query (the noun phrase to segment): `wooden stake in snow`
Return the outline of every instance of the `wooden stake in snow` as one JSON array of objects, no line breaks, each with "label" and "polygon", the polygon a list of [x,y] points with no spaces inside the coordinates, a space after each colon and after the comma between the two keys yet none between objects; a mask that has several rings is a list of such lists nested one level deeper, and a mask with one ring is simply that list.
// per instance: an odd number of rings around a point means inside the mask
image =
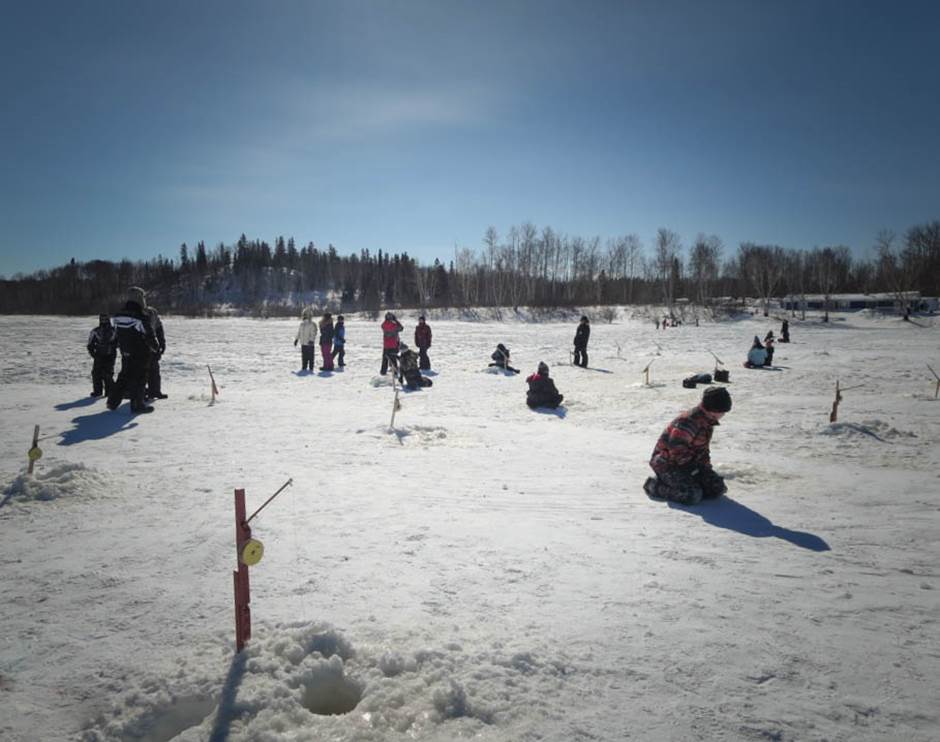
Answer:
[{"label": "wooden stake in snow", "polygon": [[40,426],[36,425],[34,429],[31,446],[27,453],[28,457],[28,473],[32,474],[33,473],[35,461],[41,458],[42,454],[42,450],[38,446]]},{"label": "wooden stake in snow", "polygon": [[927,365],[928,368],[934,376],[936,380],[935,399],[937,399],[940,394],[940,377],[934,369],[928,363]]},{"label": "wooden stake in snow", "polygon": [[391,417],[389,426],[389,430],[392,431],[394,428],[394,423],[396,412],[401,409],[401,404],[399,400],[399,390],[395,387],[392,409]]},{"label": "wooden stake in snow", "polygon": [[211,404],[215,402],[217,396],[219,396],[219,392],[215,382],[211,368],[207,363],[207,368],[210,376],[211,386]]},{"label": "wooden stake in snow", "polygon": [[646,366],[643,371],[645,378],[644,382],[646,386],[650,386],[650,369],[652,365],[655,361],[655,357]]},{"label": "wooden stake in snow", "polygon": [[837,422],[838,405],[842,400],[842,392],[859,388],[863,385],[857,385],[852,387],[840,388],[839,380],[837,378],[835,396],[830,415],[830,423],[834,423]]}]

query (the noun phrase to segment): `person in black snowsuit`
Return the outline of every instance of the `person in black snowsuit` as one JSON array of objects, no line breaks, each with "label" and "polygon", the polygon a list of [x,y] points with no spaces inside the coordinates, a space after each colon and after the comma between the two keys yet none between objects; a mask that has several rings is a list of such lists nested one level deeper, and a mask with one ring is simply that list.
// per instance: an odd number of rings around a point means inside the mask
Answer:
[{"label": "person in black snowsuit", "polygon": [[520,370],[513,368],[510,364],[510,351],[503,343],[498,343],[496,350],[491,354],[492,362],[487,366],[501,368],[514,374],[518,374]]},{"label": "person in black snowsuit", "polygon": [[537,368],[537,372],[529,376],[526,380],[529,387],[527,393],[526,402],[529,407],[533,409],[541,407],[557,408],[563,400],[563,396],[558,391],[553,381],[549,376],[549,370],[547,364],[540,362]]},{"label": "person in black snowsuit", "polygon": [[160,369],[160,361],[166,349],[166,343],[163,325],[156,308],[150,305],[145,305],[144,312],[148,319],[157,341],[159,351],[151,355],[148,366],[147,386],[145,397],[152,399],[165,399],[169,396],[162,392],[162,383]]},{"label": "person in black snowsuit", "polygon": [[774,336],[772,331],[769,331],[764,339],[764,347],[766,351],[766,358],[764,364],[765,367],[769,367],[773,365],[774,345]]},{"label": "person in black snowsuit", "polygon": [[345,330],[344,317],[339,314],[334,328],[332,358],[335,359],[339,356],[337,364],[338,368],[342,368],[346,365],[344,361],[345,355]]},{"label": "person in black snowsuit", "polygon": [[790,343],[789,334],[789,323],[787,319],[783,319],[781,327],[781,337],[780,342],[785,343]]},{"label": "person in black snowsuit", "polygon": [[419,368],[419,356],[406,345],[403,342],[400,346],[399,365],[399,370],[400,378],[407,388],[414,390],[419,388],[432,386],[432,380],[421,375]]},{"label": "person in black snowsuit", "polygon": [[87,348],[89,354],[93,359],[92,378],[93,388],[92,397],[98,397],[110,393],[114,380],[113,375],[117,349],[117,341],[116,332],[108,314],[99,314],[99,325],[89,333]]},{"label": "person in black snowsuit", "polygon": [[587,346],[590,335],[590,326],[588,316],[582,316],[579,323],[574,340],[574,365],[586,368],[588,364]]},{"label": "person in black snowsuit", "polygon": [[141,289],[134,287],[128,290],[128,299],[122,311],[114,316],[113,323],[116,329],[118,345],[122,355],[122,366],[119,375],[108,396],[107,407],[113,410],[117,409],[126,394],[130,399],[131,411],[137,413],[148,413],[153,411],[153,407],[145,404],[144,396],[150,358],[154,354],[159,353],[158,342],[144,310],[144,295]]}]

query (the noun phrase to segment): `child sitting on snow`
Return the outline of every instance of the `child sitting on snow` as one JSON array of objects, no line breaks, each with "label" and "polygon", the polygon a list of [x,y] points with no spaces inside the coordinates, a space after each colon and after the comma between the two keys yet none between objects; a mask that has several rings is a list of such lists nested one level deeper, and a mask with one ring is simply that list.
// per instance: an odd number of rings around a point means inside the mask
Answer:
[{"label": "child sitting on snow", "polygon": [[432,385],[432,380],[422,376],[419,370],[419,356],[406,345],[403,342],[400,346],[400,355],[398,360],[400,377],[407,388],[412,390]]},{"label": "child sitting on snow", "polygon": [[495,351],[491,355],[493,362],[489,364],[489,367],[494,367],[501,368],[512,373],[519,373],[519,370],[510,366],[510,352],[508,348],[501,343],[499,343]]},{"label": "child sitting on snow", "polygon": [[767,358],[767,351],[761,343],[759,337],[755,335],[752,346],[748,354],[747,360],[743,365],[748,368],[759,368],[765,365]]},{"label": "child sitting on snow", "polygon": [[549,376],[549,370],[547,364],[540,362],[537,368],[537,372],[529,376],[526,380],[529,387],[526,400],[527,405],[533,409],[540,407],[557,408],[564,398],[558,391],[553,381]]}]

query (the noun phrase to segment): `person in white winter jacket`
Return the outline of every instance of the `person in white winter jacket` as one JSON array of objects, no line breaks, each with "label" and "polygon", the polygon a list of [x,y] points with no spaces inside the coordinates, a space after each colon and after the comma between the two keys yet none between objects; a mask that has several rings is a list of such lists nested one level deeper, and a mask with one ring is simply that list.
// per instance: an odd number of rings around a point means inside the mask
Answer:
[{"label": "person in white winter jacket", "polygon": [[302,367],[301,371],[308,369],[312,372],[314,369],[315,353],[316,349],[317,325],[313,320],[313,311],[309,308],[305,308],[302,313],[302,319],[296,336],[294,342],[294,346],[301,345],[302,359]]}]

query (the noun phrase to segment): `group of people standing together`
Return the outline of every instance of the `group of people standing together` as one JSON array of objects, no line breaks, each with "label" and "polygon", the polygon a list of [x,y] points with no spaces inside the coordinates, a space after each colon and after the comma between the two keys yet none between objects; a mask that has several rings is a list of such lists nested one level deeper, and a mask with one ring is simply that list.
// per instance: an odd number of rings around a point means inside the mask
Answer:
[{"label": "group of people standing together", "polygon": [[[160,360],[166,348],[165,335],[162,322],[156,308],[147,305],[145,291],[138,287],[130,287],[124,308],[112,317],[104,313],[99,315],[99,324],[88,334],[87,351],[93,360],[92,375],[92,397],[107,395],[107,408],[116,410],[126,397],[130,400],[131,411],[135,413],[149,413],[155,410],[147,401],[167,398],[161,387]],[[114,380],[114,368],[118,351],[120,351],[122,362],[118,378]]]},{"label": "group of people standing together", "polygon": [[325,312],[318,323],[314,321],[312,308],[305,308],[302,313],[302,320],[294,341],[294,346],[301,345],[302,365],[301,372],[314,370],[318,330],[320,339],[319,346],[321,351],[323,364],[319,369],[323,371],[334,371],[334,359],[338,368],[345,368],[345,330],[344,317],[339,315],[334,326],[331,313]]}]

